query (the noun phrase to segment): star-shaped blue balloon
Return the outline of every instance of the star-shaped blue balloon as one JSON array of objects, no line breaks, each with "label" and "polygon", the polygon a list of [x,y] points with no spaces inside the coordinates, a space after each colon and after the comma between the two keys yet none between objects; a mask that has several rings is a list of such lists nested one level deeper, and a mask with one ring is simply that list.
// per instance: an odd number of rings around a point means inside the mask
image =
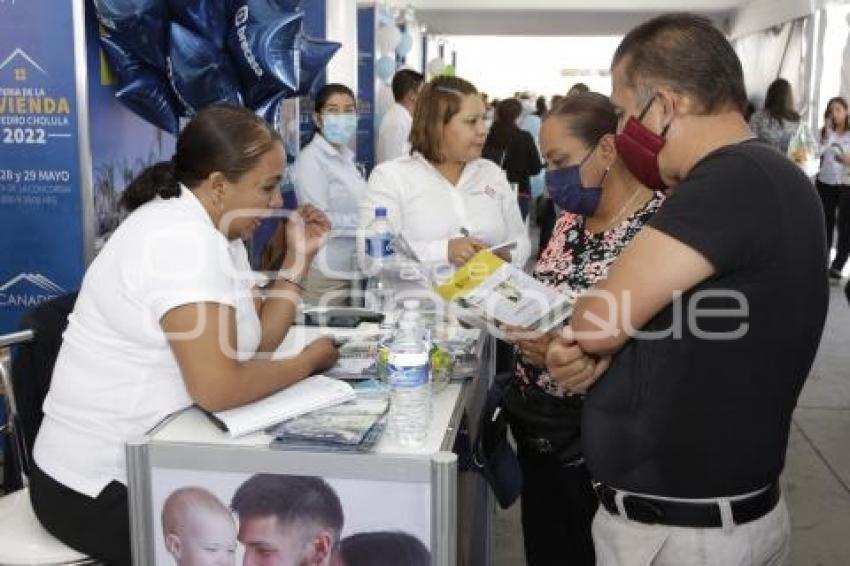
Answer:
[{"label": "star-shaped blue balloon", "polygon": [[177,23],[171,22],[171,44],[168,69],[171,83],[178,97],[191,115],[209,104],[222,103],[241,105],[242,99],[236,74],[226,54],[215,49],[214,45],[202,37]]},{"label": "star-shaped blue balloon", "polygon": [[179,105],[164,75],[118,44],[112,38],[105,36],[100,39],[108,61],[118,81],[120,87],[116,94],[117,98],[134,113],[155,126],[176,135],[179,130]]},{"label": "star-shaped blue balloon", "polygon": [[112,40],[158,70],[164,70],[167,52],[168,11],[164,0],[94,0],[95,9],[100,23],[108,30]]},{"label": "star-shaped blue balloon", "polygon": [[208,40],[219,50],[223,50],[226,44],[228,27],[228,0],[168,0],[168,4],[173,19],[184,26]]},{"label": "star-shaped blue balloon", "polygon": [[341,43],[312,38],[302,33],[298,39],[300,55],[300,76],[297,94],[301,96],[310,95],[315,82],[334,55],[341,47]]},{"label": "star-shaped blue balloon", "polygon": [[[228,49],[238,72],[247,103],[253,107],[282,92],[293,94],[299,87],[299,55],[296,39],[301,30],[303,13],[282,8],[284,2],[273,0],[236,0],[233,5],[228,38]],[[293,2],[285,2],[288,8]]]}]

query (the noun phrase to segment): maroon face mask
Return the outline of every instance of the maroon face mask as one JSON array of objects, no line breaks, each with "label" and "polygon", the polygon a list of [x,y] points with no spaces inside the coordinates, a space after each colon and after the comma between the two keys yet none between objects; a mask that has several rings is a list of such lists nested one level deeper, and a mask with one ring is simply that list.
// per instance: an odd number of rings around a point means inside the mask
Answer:
[{"label": "maroon face mask", "polygon": [[619,155],[630,172],[643,184],[653,190],[664,190],[668,187],[661,178],[658,161],[658,155],[666,143],[665,135],[669,126],[665,127],[660,136],[656,134],[643,125],[642,120],[654,101],[656,96],[652,96],[637,119],[633,116],[629,118],[622,132],[615,137],[615,145]]}]

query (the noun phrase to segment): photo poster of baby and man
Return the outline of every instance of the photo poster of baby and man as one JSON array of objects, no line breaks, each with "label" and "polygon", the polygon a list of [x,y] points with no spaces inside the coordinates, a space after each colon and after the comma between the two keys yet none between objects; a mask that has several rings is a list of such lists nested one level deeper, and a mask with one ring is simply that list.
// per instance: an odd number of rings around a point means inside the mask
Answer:
[{"label": "photo poster of baby and man", "polygon": [[426,566],[431,564],[431,485],[426,483],[409,483],[261,473],[254,474],[166,469],[154,469],[151,477],[155,566],[326,566],[392,565]]}]

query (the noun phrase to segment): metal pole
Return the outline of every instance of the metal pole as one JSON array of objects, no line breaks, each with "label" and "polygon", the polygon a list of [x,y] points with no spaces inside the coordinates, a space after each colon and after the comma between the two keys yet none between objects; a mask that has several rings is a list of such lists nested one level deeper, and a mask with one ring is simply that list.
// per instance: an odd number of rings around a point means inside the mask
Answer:
[{"label": "metal pole", "polygon": [[2,348],[13,345],[30,341],[34,339],[35,333],[31,330],[23,330],[17,332],[0,335],[0,348]]}]

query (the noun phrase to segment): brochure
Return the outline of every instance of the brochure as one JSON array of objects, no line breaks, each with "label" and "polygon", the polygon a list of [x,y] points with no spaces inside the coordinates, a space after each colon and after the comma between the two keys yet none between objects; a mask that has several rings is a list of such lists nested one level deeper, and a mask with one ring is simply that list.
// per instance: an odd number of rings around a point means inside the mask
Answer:
[{"label": "brochure", "polygon": [[572,314],[572,304],[567,296],[552,289],[487,250],[481,250],[466,264],[458,269],[448,281],[436,287],[436,291],[452,308],[458,318],[479,327],[487,327],[490,332],[498,337],[502,335],[498,328],[508,325],[545,332],[559,325]]},{"label": "brochure", "polygon": [[359,445],[373,426],[386,414],[389,404],[389,397],[385,394],[377,396],[361,396],[352,401],[286,421],[268,430],[279,442],[310,442],[318,444],[330,444]]}]

